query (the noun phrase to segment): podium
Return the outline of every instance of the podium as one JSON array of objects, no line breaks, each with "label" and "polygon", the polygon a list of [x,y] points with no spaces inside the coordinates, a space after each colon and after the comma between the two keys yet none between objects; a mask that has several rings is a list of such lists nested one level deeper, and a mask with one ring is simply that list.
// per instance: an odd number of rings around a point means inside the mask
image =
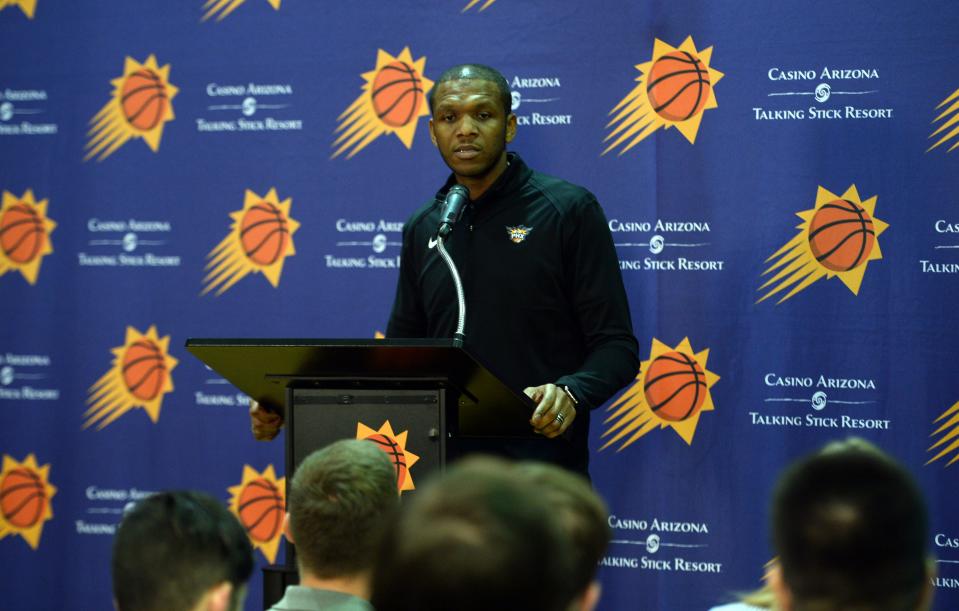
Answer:
[{"label": "podium", "polygon": [[[356,438],[359,430],[378,434],[390,429],[396,436],[406,432],[405,449],[419,457],[410,468],[410,476],[418,481],[432,471],[443,469],[448,456],[456,455],[456,439],[533,437],[528,421],[536,405],[527,397],[508,387],[478,359],[462,347],[454,347],[452,340],[414,339],[357,340],[295,339],[188,339],[185,347],[206,365],[262,405],[282,413],[285,421],[285,472],[288,483],[298,465],[309,453],[338,439]],[[278,600],[287,584],[295,582],[295,551],[288,545],[285,566],[264,568],[264,600],[266,609]]]}]

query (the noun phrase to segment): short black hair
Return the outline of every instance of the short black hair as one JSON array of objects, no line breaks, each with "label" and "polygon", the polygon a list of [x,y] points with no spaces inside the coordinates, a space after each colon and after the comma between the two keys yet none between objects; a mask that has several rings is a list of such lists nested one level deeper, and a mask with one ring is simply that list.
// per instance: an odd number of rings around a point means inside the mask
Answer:
[{"label": "short black hair", "polygon": [[288,501],[291,531],[295,540],[298,561],[306,571],[320,578],[330,578],[354,574],[372,568],[379,537],[387,519],[398,505],[396,471],[388,456],[371,441],[345,439],[333,443],[310,454],[297,468],[291,482]]},{"label": "short black hair", "polygon": [[552,514],[559,522],[562,529],[572,542],[574,569],[571,583],[578,592],[585,591],[594,579],[611,538],[611,531],[608,521],[608,510],[603,500],[592,488],[588,480],[581,475],[552,464],[533,461],[525,461],[516,464],[517,478],[539,494],[552,506]]},{"label": "short black hair", "polygon": [[503,106],[504,114],[509,115],[512,107],[512,98],[508,82],[500,72],[492,67],[481,64],[462,64],[450,68],[443,72],[435,82],[428,97],[431,114],[434,110],[434,93],[439,85],[445,82],[461,80],[480,80],[493,83],[497,89]]},{"label": "short black hair", "polygon": [[577,593],[569,578],[573,570],[571,543],[554,518],[550,504],[537,490],[516,477],[511,465],[501,459],[472,457],[460,461],[404,502],[398,517],[382,543],[372,582],[372,604],[379,611],[449,611],[484,611],[501,608],[547,611],[564,611]]},{"label": "short black hair", "polygon": [[223,503],[204,493],[192,491],[175,491],[154,494],[138,502],[122,520],[114,540],[112,560],[112,574],[114,598],[120,611],[163,611],[173,609],[188,609],[195,605],[206,591],[225,581],[233,584],[233,608],[239,607],[238,599],[253,570],[253,552],[245,530]]},{"label": "short black hair", "polygon": [[865,608],[877,611],[915,609],[921,601],[928,577],[927,564],[928,516],[921,492],[907,471],[871,444],[857,438],[829,445],[822,451],[797,462],[782,475],[774,493],[772,512],[772,537],[785,583],[793,597],[796,611]]}]

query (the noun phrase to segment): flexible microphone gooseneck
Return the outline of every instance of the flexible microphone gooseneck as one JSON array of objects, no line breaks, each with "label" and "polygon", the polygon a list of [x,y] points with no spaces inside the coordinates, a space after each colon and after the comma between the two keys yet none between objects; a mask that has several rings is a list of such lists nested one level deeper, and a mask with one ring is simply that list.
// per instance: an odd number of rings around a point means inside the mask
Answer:
[{"label": "flexible microphone gooseneck", "polygon": [[469,201],[469,191],[464,185],[456,184],[450,188],[444,201],[439,228],[437,232],[436,245],[441,257],[447,265],[454,283],[457,297],[459,311],[457,327],[453,335],[453,346],[461,347],[465,339],[464,331],[466,311],[465,296],[461,280],[454,262],[446,250],[445,241],[455,224],[459,220],[466,205]]}]

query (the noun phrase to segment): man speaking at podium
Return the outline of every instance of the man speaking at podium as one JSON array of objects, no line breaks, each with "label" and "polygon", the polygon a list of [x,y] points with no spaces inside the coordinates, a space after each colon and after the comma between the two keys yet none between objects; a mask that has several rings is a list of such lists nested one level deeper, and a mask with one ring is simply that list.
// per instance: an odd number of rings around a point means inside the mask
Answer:
[{"label": "man speaking at podium", "polygon": [[[510,387],[523,390],[537,405],[529,424],[539,436],[525,440],[458,440],[450,454],[484,451],[516,458],[544,460],[587,475],[589,414],[635,377],[639,364],[626,295],[607,221],[595,197],[585,189],[531,170],[516,153],[507,153],[506,146],[515,136],[517,120],[511,109],[511,95],[505,78],[495,69],[471,63],[454,67],[441,74],[430,96],[430,137],[453,174],[430,202],[415,212],[404,225],[400,277],[387,332],[389,338],[450,338],[455,332],[459,310],[454,284],[436,246],[437,232],[450,201],[459,190],[463,208],[444,241],[463,281],[466,303],[465,348],[485,363]],[[254,409],[254,434],[271,438],[279,424],[279,417]],[[467,195],[453,185],[468,188]]]}]

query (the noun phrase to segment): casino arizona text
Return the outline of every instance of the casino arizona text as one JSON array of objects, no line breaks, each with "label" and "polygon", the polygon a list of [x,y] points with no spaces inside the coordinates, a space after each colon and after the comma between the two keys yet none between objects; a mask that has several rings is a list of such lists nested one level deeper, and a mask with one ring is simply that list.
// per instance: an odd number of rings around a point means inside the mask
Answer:
[{"label": "casino arizona text", "polygon": [[811,377],[802,377],[780,376],[774,373],[767,373],[764,378],[765,385],[779,387],[795,387],[810,388],[814,387],[821,388],[842,389],[875,390],[876,386],[874,381],[870,379],[838,378],[828,378],[822,375],[815,379]]}]

